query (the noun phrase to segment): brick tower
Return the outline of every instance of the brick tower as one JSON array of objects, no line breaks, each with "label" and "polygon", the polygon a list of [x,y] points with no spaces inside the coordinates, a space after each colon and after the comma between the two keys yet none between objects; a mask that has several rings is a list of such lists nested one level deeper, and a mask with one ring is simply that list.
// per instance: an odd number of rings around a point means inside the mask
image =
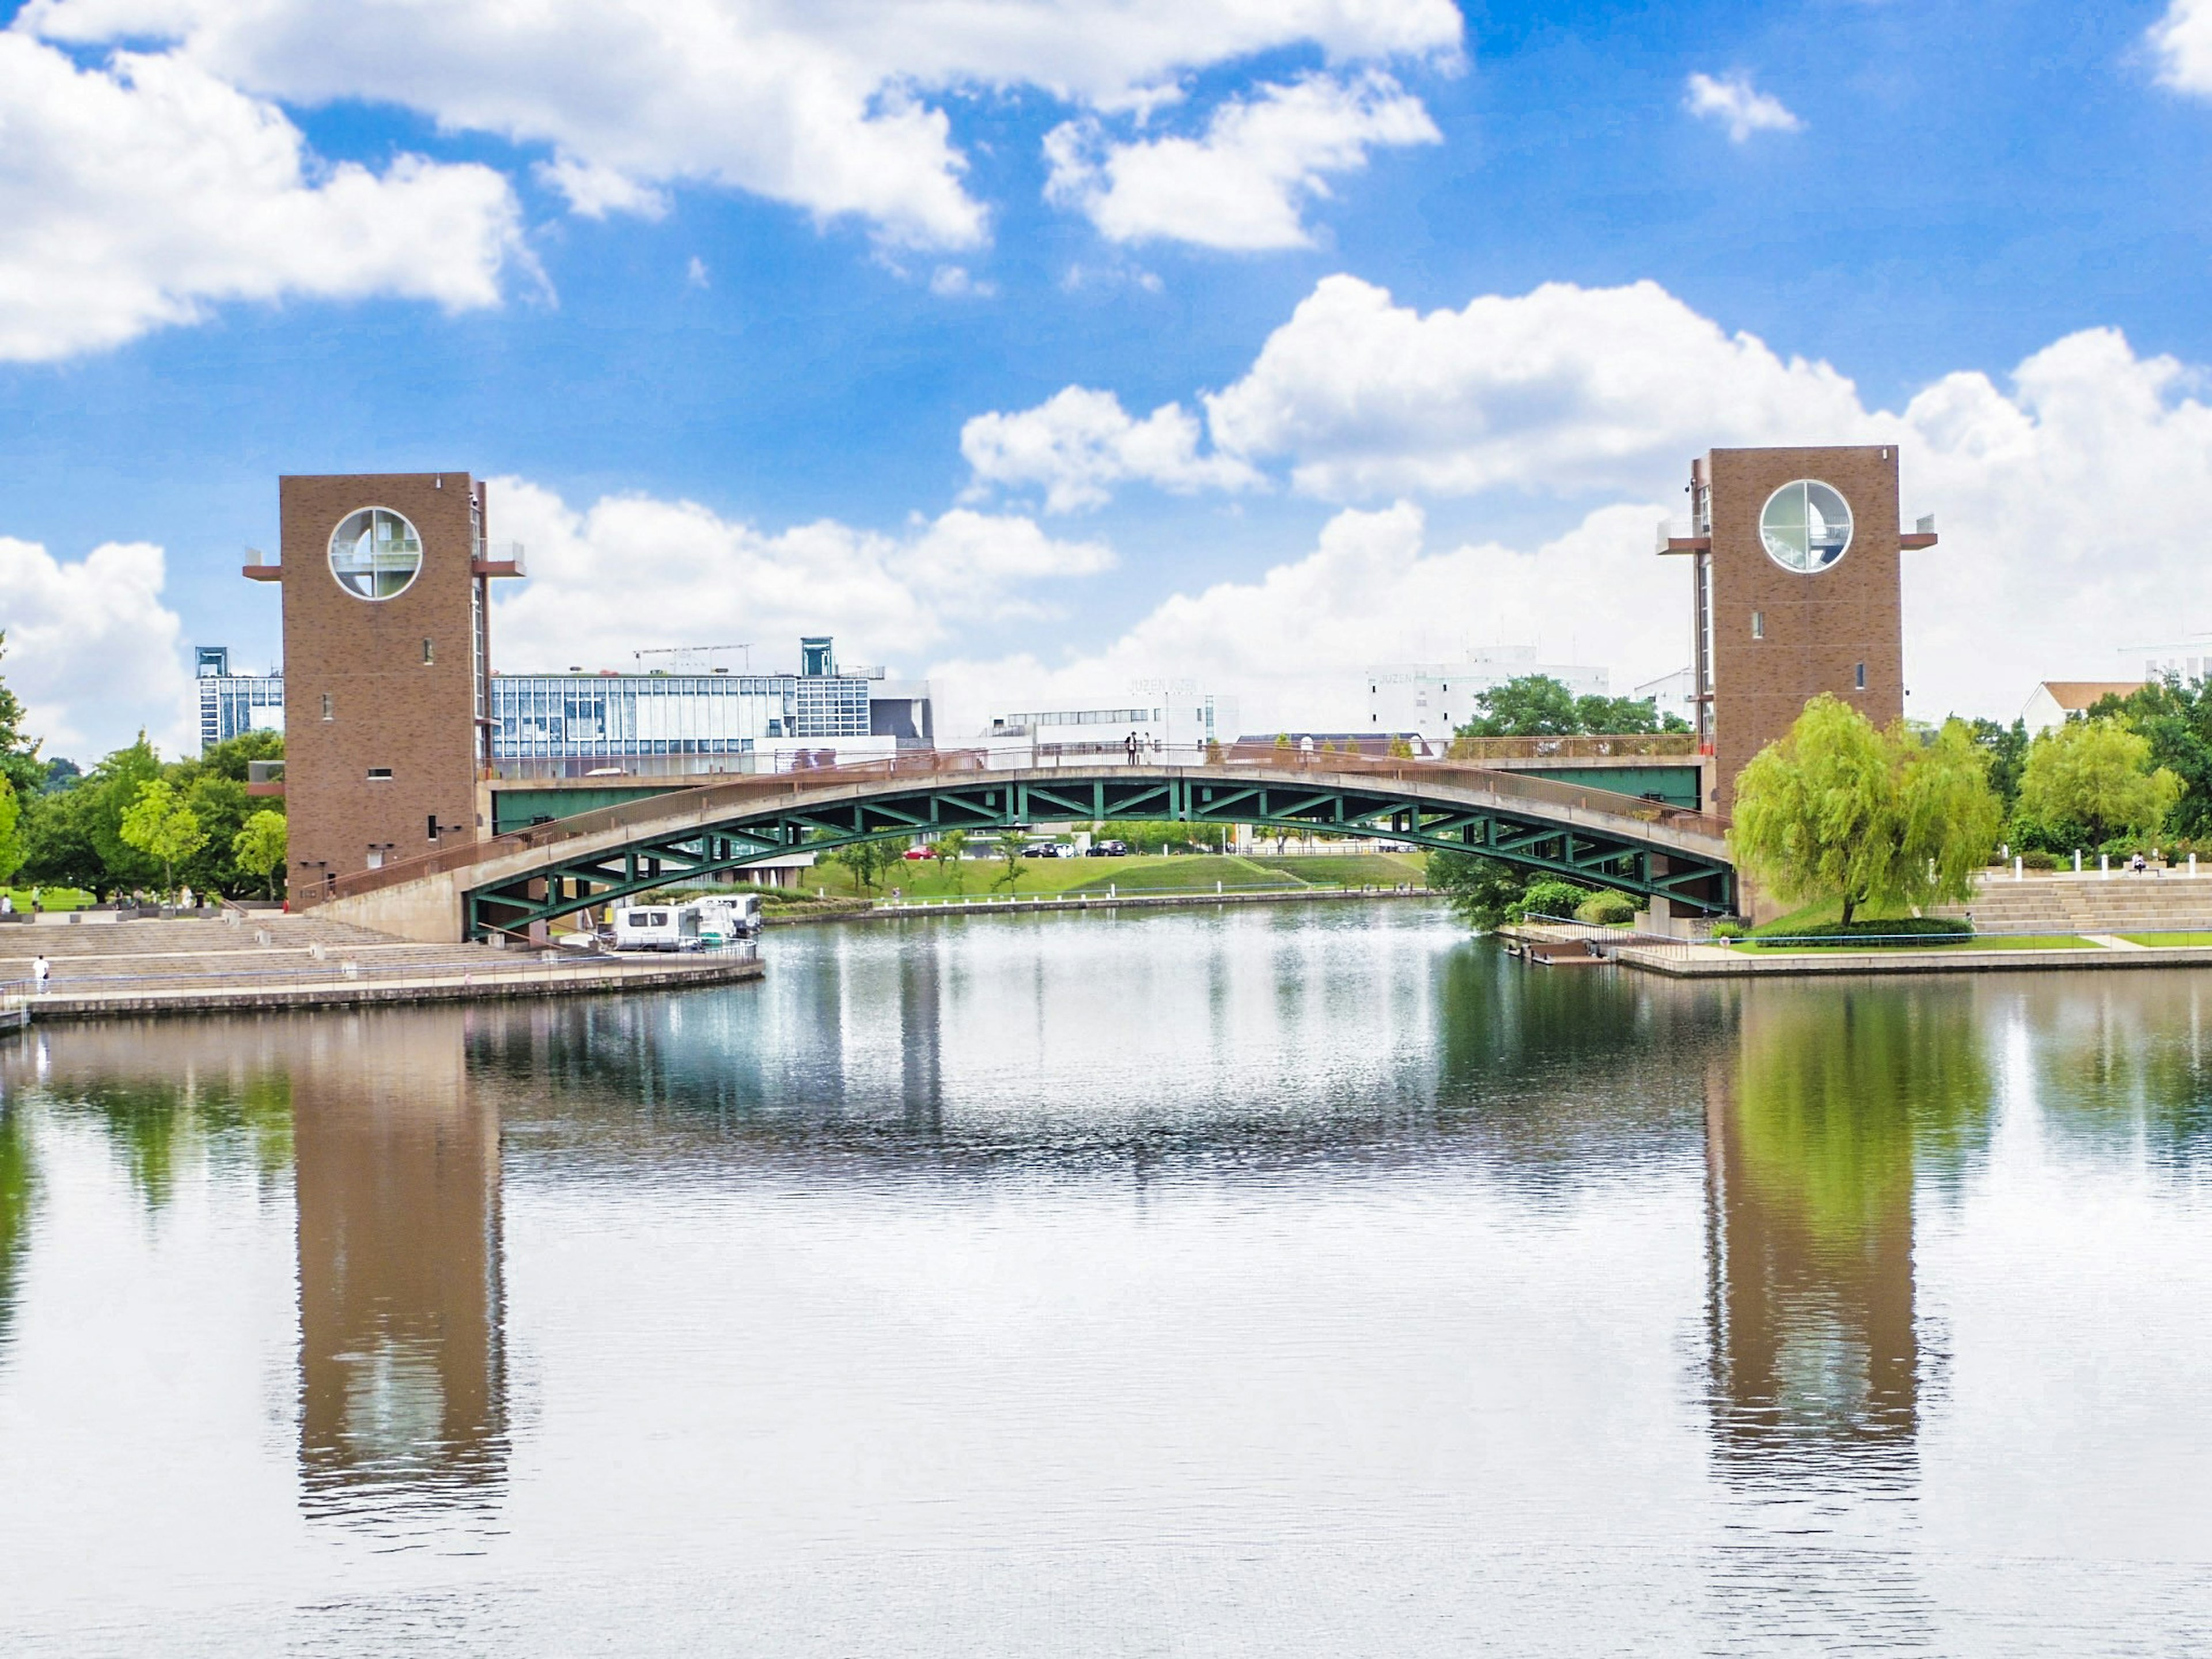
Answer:
[{"label": "brick tower", "polygon": [[1660,551],[1693,556],[1693,663],[1699,748],[1714,759],[1706,808],[1725,814],[1731,808],[1735,778],[1760,749],[1785,732],[1812,696],[1832,692],[1884,727],[1903,714],[1900,550],[1936,545],[1932,518],[1900,533],[1896,447],[1858,447],[1715,450],[1692,464],[1690,534],[1665,536]]},{"label": "brick tower", "polygon": [[295,908],[319,902],[337,878],[477,839],[484,830],[477,785],[489,750],[488,578],[520,574],[518,563],[485,558],[485,489],[465,473],[281,477],[282,563],[246,568],[248,577],[282,580],[290,895]]}]

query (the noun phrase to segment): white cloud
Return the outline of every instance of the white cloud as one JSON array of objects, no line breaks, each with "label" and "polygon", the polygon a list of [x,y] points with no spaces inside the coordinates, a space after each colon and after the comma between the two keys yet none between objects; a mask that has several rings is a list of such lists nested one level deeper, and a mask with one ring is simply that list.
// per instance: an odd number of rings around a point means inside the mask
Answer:
[{"label": "white cloud", "polygon": [[1376,663],[1448,655],[1474,643],[1532,642],[1614,666],[1622,685],[1679,668],[1688,648],[1687,607],[1679,562],[1653,557],[1650,526],[1661,510],[1651,505],[1617,505],[1592,513],[1559,538],[1530,551],[1488,544],[1427,550],[1423,512],[1405,501],[1378,511],[1343,510],[1323,528],[1314,550],[1249,580],[1228,581],[1167,599],[1126,634],[1055,666],[1031,656],[945,661],[932,668],[943,710],[939,729],[957,738],[1006,708],[1114,700],[1138,679],[1194,678],[1212,693],[1237,696],[1247,732],[1292,728],[1347,729],[1365,720],[1364,670]]},{"label": "white cloud", "polygon": [[1104,572],[1115,561],[1103,544],[1054,539],[1030,520],[957,508],[895,538],[826,520],[771,533],[721,517],[699,504],[636,496],[607,497],[579,512],[550,491],[519,479],[495,479],[489,487],[495,535],[525,544],[531,579],[495,593],[495,651],[501,666],[518,672],[580,665],[628,669],[635,649],[741,641],[756,644],[761,665],[791,659],[800,634],[835,633],[843,658],[916,668],[920,653],[941,646],[957,629],[1052,615],[1034,590]]},{"label": "white cloud", "polygon": [[1237,489],[1256,486],[1261,479],[1253,468],[1232,457],[1199,454],[1200,428],[1196,417],[1176,403],[1163,405],[1141,422],[1131,418],[1113,393],[1071,386],[1036,408],[1012,414],[994,412],[974,417],[963,428],[960,443],[978,489],[995,485],[1016,491],[1042,486],[1048,512],[1065,513],[1103,503],[1117,483],[1137,479],[1180,494],[1208,488]]},{"label": "white cloud", "polygon": [[1329,195],[1324,176],[1362,169],[1372,148],[1439,143],[1442,137],[1420,102],[1386,74],[1373,70],[1353,77],[1313,74],[1288,85],[1262,85],[1251,97],[1233,99],[1214,110],[1203,136],[1111,143],[1096,117],[1061,125],[1048,135],[1043,147],[1050,166],[1048,198],[1081,210],[1109,240],[1122,243],[1167,239],[1231,251],[1260,251],[1310,246],[1302,212],[1308,200]]},{"label": "white cloud", "polygon": [[[1652,283],[1598,291],[1558,284],[1422,316],[1367,283],[1329,277],[1267,343],[1249,374],[1205,403],[1217,457],[1286,470],[1300,489],[1335,501],[1530,492],[1676,503],[1689,458],[1712,447],[1876,442],[1899,446],[1905,513],[1939,515],[1942,545],[1906,557],[1907,652],[1914,711],[2011,714],[2039,678],[2106,678],[2130,672],[2119,647],[2212,629],[2212,604],[2201,603],[2203,525],[2212,521],[2212,412],[2203,374],[2166,356],[2138,356],[2116,330],[2069,335],[2029,357],[2002,383],[1977,371],[1941,377],[1894,412],[1871,409],[1829,364],[1783,358],[1752,336],[1730,335]],[[970,432],[1040,431],[1042,441],[971,452],[979,478],[1042,484],[1063,501],[1094,502],[1127,470],[1057,435],[1050,405],[970,425]],[[1624,650],[1671,562],[1648,559],[1649,522],[1621,548],[1628,566],[1557,566],[1548,592],[1607,651]],[[1180,598],[1099,660],[1114,674],[1139,645],[1173,635],[1199,674],[1209,629],[1227,660],[1237,658],[1240,598],[1177,635],[1171,624],[1198,601]],[[1109,435],[1119,405],[1106,392],[1082,392],[1066,424],[1085,411]],[[1446,605],[1376,578],[1389,608]],[[1251,639],[1262,649],[1290,623],[1260,609]],[[1612,656],[1621,679],[1680,665]],[[1656,613],[1675,633],[1687,596],[1677,592]],[[1474,608],[1401,611],[1421,626]],[[1285,565],[1302,581],[1337,565]],[[1519,641],[1476,623],[1470,637]]]},{"label": "white cloud", "polygon": [[392,295],[431,301],[450,309],[497,305],[501,266],[517,253],[515,202],[501,175],[479,165],[439,165],[403,155],[379,175],[356,165],[319,167],[283,113],[235,90],[195,65],[167,56],[118,53],[107,69],[80,69],[62,52],[19,33],[0,33],[0,359],[43,361],[118,344],[155,327],[195,320],[215,301]]},{"label": "white cloud", "polygon": [[687,287],[704,290],[710,287],[710,273],[703,259],[695,255],[690,258],[686,267],[685,283]]},{"label": "white cloud", "polygon": [[100,756],[131,742],[141,726],[171,755],[196,752],[198,742],[192,683],[185,668],[179,619],[161,600],[166,564],[161,548],[143,543],[104,544],[76,563],[58,562],[40,545],[0,536],[0,595],[5,596],[5,643],[0,673],[26,706],[25,731],[43,741],[44,756],[70,757],[87,768]]},{"label": "white cloud", "polygon": [[957,264],[947,264],[938,266],[930,278],[929,288],[933,294],[944,298],[988,298],[995,296],[998,291],[995,283],[975,278],[966,268]]},{"label": "white cloud", "polygon": [[2149,40],[2160,61],[2160,82],[2185,92],[2212,96],[2212,0],[2172,0],[2166,14],[2149,33]]},{"label": "white cloud", "polygon": [[1523,296],[1488,296],[1424,316],[1364,281],[1342,275],[1327,277],[1268,339],[1246,376],[1205,402],[1214,443],[1227,454],[1252,460],[1288,460],[1300,490],[1339,501],[1418,492],[1466,495],[1507,484],[1562,494],[1600,489],[1651,489],[1674,475],[1690,453],[1737,441],[1839,441],[1860,431],[1863,419],[1852,384],[1826,364],[1781,359],[1752,335],[1729,335],[1650,281],[1609,290],[1549,283]]},{"label": "white cloud", "polygon": [[1684,106],[1692,115],[1725,125],[1731,141],[1741,145],[1757,131],[1795,131],[1802,130],[1804,123],[1775,97],[1754,90],[1747,76],[1738,73],[1718,78],[1694,72],[1687,79]]},{"label": "white cloud", "polygon": [[1462,24],[1451,0],[664,0],[654,5],[609,5],[601,0],[31,0],[16,27],[77,43],[173,41],[193,61],[249,91],[308,105],[355,98],[395,103],[428,114],[448,130],[487,132],[556,149],[554,179],[584,211],[634,210],[665,185],[695,180],[743,189],[828,218],[854,215],[891,243],[941,247],[972,246],[986,236],[986,212],[968,193],[945,111],[923,100],[956,88],[1035,87],[1091,108],[1144,108],[1170,99],[1182,74],[1260,52],[1312,45],[1336,64],[1455,55]]},{"label": "white cloud", "polygon": [[540,181],[562,194],[578,215],[601,220],[616,212],[657,222],[665,216],[670,205],[665,193],[611,167],[580,161],[563,153],[534,169]]}]

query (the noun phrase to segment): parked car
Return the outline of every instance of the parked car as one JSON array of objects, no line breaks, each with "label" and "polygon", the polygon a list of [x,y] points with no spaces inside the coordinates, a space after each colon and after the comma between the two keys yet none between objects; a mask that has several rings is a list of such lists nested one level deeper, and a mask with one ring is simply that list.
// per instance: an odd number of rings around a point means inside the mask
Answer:
[{"label": "parked car", "polygon": [[1055,842],[1036,842],[1025,847],[1022,856],[1036,858],[1060,858],[1073,856],[1073,848],[1066,843]]},{"label": "parked car", "polygon": [[1121,857],[1128,855],[1129,850],[1126,842],[1116,839],[1094,842],[1087,851],[1086,857]]},{"label": "parked car", "polygon": [[932,851],[928,847],[917,846],[907,848],[902,855],[904,860],[909,861],[926,860],[933,856]]}]

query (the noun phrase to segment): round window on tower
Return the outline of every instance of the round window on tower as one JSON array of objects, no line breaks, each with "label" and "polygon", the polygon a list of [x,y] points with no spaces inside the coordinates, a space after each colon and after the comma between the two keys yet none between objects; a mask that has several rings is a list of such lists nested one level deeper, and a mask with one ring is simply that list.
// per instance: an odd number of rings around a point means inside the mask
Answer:
[{"label": "round window on tower", "polygon": [[404,515],[383,507],[368,507],[352,513],[341,522],[330,540],[329,560],[335,578],[346,591],[364,599],[382,600],[400,594],[412,583],[422,564],[422,544],[415,526]]},{"label": "round window on tower", "polygon": [[1852,514],[1840,494],[1829,485],[1813,480],[1799,480],[1783,486],[1771,495],[1762,512],[1759,526],[1762,543],[1768,556],[1784,568],[1801,573],[1816,573],[1832,566],[1844,556],[1852,541]]}]

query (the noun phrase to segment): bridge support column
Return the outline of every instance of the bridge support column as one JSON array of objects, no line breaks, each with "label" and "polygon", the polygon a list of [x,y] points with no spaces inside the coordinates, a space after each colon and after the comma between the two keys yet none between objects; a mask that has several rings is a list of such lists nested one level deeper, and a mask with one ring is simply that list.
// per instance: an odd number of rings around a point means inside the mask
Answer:
[{"label": "bridge support column", "polygon": [[[1636,925],[1640,931],[1671,937],[1687,937],[1689,933],[1689,914],[1677,915],[1669,898],[1654,894],[1647,898],[1645,909],[1637,916]],[[1665,854],[1652,853],[1646,855],[1646,875],[1653,877],[1671,873],[1673,863]]]}]

